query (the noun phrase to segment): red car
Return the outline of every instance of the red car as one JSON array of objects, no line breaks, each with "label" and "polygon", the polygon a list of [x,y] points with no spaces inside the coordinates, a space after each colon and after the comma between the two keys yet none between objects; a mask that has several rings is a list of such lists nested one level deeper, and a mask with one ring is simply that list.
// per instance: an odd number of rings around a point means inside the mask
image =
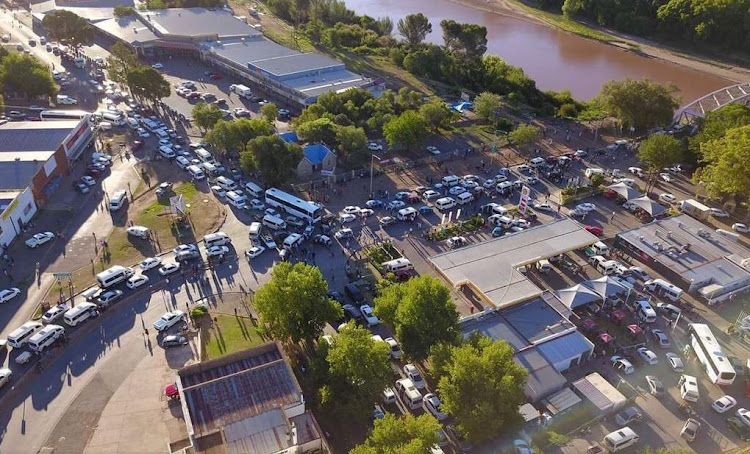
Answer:
[{"label": "red car", "polygon": [[191,100],[198,99],[202,96],[202,94],[198,92],[192,92],[187,95],[187,99]]},{"label": "red car", "polygon": [[143,142],[141,141],[136,140],[135,142],[134,140],[131,146],[131,150],[135,151],[140,149],[143,145]]},{"label": "red car", "polygon": [[97,169],[93,168],[89,168],[87,171],[87,175],[88,175],[94,178],[98,178],[101,174],[101,172]]},{"label": "red car", "polygon": [[211,73],[209,76],[210,79],[213,80],[218,80],[222,79],[222,76],[220,74],[216,73]]},{"label": "red car", "polygon": [[602,236],[603,234],[603,230],[602,228],[598,226],[587,225],[583,228],[587,231],[597,236]]}]

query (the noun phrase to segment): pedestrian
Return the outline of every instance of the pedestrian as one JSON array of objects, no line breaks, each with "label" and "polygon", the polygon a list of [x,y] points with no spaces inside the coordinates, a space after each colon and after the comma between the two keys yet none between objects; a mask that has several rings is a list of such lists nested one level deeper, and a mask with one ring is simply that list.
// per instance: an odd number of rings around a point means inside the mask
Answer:
[{"label": "pedestrian", "polygon": [[617,212],[613,211],[610,218],[610,223],[613,222],[614,218],[616,214],[616,213]]}]

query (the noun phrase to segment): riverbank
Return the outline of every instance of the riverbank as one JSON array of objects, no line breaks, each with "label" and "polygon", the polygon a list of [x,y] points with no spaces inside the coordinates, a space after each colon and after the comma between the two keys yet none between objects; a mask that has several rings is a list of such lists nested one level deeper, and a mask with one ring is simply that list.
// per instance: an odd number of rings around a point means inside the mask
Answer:
[{"label": "riverbank", "polygon": [[750,78],[750,69],[718,60],[691,54],[680,50],[664,47],[660,44],[641,38],[626,35],[604,28],[594,27],[568,19],[563,16],[543,11],[529,6],[519,0],[448,0],[453,3],[459,4],[479,10],[496,14],[511,16],[531,21],[617,47],[624,52],[632,52],[642,57],[658,59],[727,80],[727,85],[738,82],[744,82]]}]

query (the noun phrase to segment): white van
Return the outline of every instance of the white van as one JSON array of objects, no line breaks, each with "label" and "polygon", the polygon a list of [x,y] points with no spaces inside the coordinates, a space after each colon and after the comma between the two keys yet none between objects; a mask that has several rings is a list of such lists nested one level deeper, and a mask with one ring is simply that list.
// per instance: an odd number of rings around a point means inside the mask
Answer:
[{"label": "white van", "polygon": [[699,398],[699,390],[697,380],[694,376],[685,375],[683,374],[680,379],[678,383],[678,387],[680,391],[681,398],[686,401],[697,402]]},{"label": "white van", "polygon": [[158,151],[160,155],[167,159],[172,159],[176,157],[176,155],[174,151],[171,147],[166,145],[161,145],[163,146],[160,146]]},{"label": "white van", "polygon": [[529,167],[534,168],[542,167],[546,164],[546,160],[544,158],[540,157],[536,157],[531,159],[529,163]]},{"label": "white van", "polygon": [[446,197],[435,200],[435,206],[439,209],[437,210],[443,211],[448,210],[456,206],[456,202],[453,198],[449,197]]},{"label": "white van", "polygon": [[128,201],[126,191],[122,190],[114,193],[110,199],[109,206],[110,211],[117,211],[125,205],[126,205]]},{"label": "white van", "polygon": [[412,207],[407,207],[398,211],[397,216],[398,219],[402,221],[412,221],[416,219],[417,213],[416,209]]},{"label": "white van", "polygon": [[137,130],[140,126],[140,125],[137,119],[135,118],[130,117],[128,118],[127,119],[127,125],[132,129]]},{"label": "white van", "polygon": [[54,343],[58,339],[65,335],[64,327],[57,325],[51,324],[46,326],[29,339],[28,346],[32,351],[41,352]]},{"label": "white van", "polygon": [[258,222],[254,222],[250,224],[249,233],[249,238],[255,240],[259,238],[260,238],[261,228],[262,228],[262,224]]},{"label": "white van", "polygon": [[202,169],[196,165],[188,165],[187,169],[193,179],[197,180],[201,180],[205,179],[205,175]]},{"label": "white van", "polygon": [[15,330],[10,333],[7,338],[7,344],[14,348],[21,348],[32,336],[43,328],[43,324],[35,321],[30,321],[25,323]]},{"label": "white van", "polygon": [[120,266],[121,265],[116,265],[96,275],[96,278],[101,288],[107,288],[117,284],[126,280],[134,274],[133,268]]},{"label": "white van", "polygon": [[457,203],[461,205],[469,203],[474,201],[475,200],[474,195],[470,192],[466,191],[468,192],[464,192],[457,195],[456,198]]},{"label": "white van", "polygon": [[203,241],[206,248],[209,248],[213,246],[222,246],[231,243],[231,239],[226,233],[222,232],[215,232],[217,233],[208,234],[204,236]]},{"label": "white van", "polygon": [[442,178],[442,183],[444,186],[451,187],[455,186],[459,184],[461,180],[458,176],[454,175],[449,175]]},{"label": "white van", "polygon": [[113,123],[101,121],[103,122],[99,122],[98,125],[97,125],[100,130],[105,131],[111,130],[113,126],[112,124]]},{"label": "white van", "polygon": [[203,162],[201,165],[206,175],[210,178],[214,177],[218,174],[218,170],[216,166],[213,163],[209,162]]},{"label": "white van", "polygon": [[417,389],[412,380],[408,378],[397,380],[396,385],[396,389],[399,393],[404,404],[412,410],[416,410],[422,408],[423,397],[419,390]]},{"label": "white van", "polygon": [[415,269],[414,268],[413,264],[407,259],[403,257],[381,263],[382,266],[386,272],[394,272],[409,270]]},{"label": "white van", "polygon": [[606,448],[609,452],[617,452],[625,449],[639,441],[639,436],[630,428],[626,426],[605,436],[603,441]]},{"label": "white van", "polygon": [[186,158],[183,156],[179,156],[175,159],[177,164],[181,169],[185,169],[190,165],[190,161]]},{"label": "white van", "polygon": [[228,191],[226,194],[226,198],[231,205],[239,209],[244,207],[247,203],[245,197],[239,194],[234,191]]},{"label": "white van", "polygon": [[196,154],[201,161],[206,162],[213,163],[214,161],[213,157],[208,151],[203,148],[199,148],[195,150]]},{"label": "white van", "polygon": [[657,317],[655,310],[654,310],[647,300],[640,300],[635,302],[636,306],[636,316],[642,321],[646,323],[653,323],[656,321]]},{"label": "white van", "polygon": [[266,214],[262,220],[263,225],[273,230],[284,230],[287,226],[286,222],[282,219],[276,216]]},{"label": "white van", "polygon": [[674,302],[680,301],[682,291],[681,289],[665,280],[658,278],[649,280],[644,283],[644,289],[657,295],[668,299]]},{"label": "white van", "polygon": [[590,178],[595,175],[604,175],[605,173],[604,169],[598,168],[587,168],[584,173],[586,178]]},{"label": "white van", "polygon": [[124,126],[126,123],[124,116],[120,113],[113,112],[109,111],[103,111],[101,114],[101,118],[114,124],[118,126]]},{"label": "white van", "polygon": [[289,250],[290,250],[296,246],[300,245],[302,243],[303,239],[302,235],[296,233],[292,233],[286,237],[283,242],[283,248]]},{"label": "white van", "polygon": [[159,129],[161,129],[159,124],[151,119],[146,118],[142,120],[142,122],[143,126],[149,131],[153,133],[154,132]]},{"label": "white van", "polygon": [[596,269],[602,274],[606,276],[612,275],[617,271],[618,267],[618,262],[614,260],[604,260],[596,262]]},{"label": "white van", "polygon": [[249,181],[245,183],[244,187],[247,192],[248,193],[254,198],[260,198],[263,193],[263,191],[261,187],[253,182]]},{"label": "white van", "polygon": [[539,260],[536,264],[537,270],[541,273],[547,273],[550,271],[551,267],[550,262],[545,259],[541,259],[543,260]]},{"label": "white van", "polygon": [[598,241],[591,246],[591,250],[593,251],[595,255],[601,255],[603,256],[608,255],[610,249],[609,248],[606,244],[600,241]]},{"label": "white van", "polygon": [[223,176],[219,176],[216,180],[216,184],[226,191],[236,191],[238,188],[237,184],[231,179],[227,177]]},{"label": "white van", "polygon": [[88,302],[84,302],[72,308],[65,312],[64,317],[65,323],[73,328],[96,314],[97,308],[96,304]]}]

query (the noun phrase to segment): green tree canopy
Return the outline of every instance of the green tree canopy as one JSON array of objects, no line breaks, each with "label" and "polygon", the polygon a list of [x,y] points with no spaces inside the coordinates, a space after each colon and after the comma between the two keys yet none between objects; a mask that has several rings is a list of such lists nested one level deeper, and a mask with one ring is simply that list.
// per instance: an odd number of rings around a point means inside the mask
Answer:
[{"label": "green tree canopy", "polygon": [[267,103],[260,108],[261,115],[268,123],[273,125],[278,115],[278,106],[274,103]]},{"label": "green tree canopy", "polygon": [[390,147],[394,148],[398,145],[402,145],[409,149],[413,146],[422,144],[427,134],[427,125],[423,117],[417,112],[409,110],[396,117],[393,118],[383,126],[383,134],[388,142]]},{"label": "green tree canopy", "polygon": [[295,342],[312,339],[320,335],[325,325],[338,319],[343,315],[342,308],[327,296],[328,286],[319,268],[302,263],[280,262],[274,266],[271,272],[271,279],[260,287],[255,294],[253,302],[261,323],[272,337],[282,341],[291,340]]},{"label": "green tree canopy", "polygon": [[[226,153],[232,151],[236,151],[240,152],[244,150],[248,142],[256,137],[272,135],[274,131],[272,126],[264,120],[258,119],[253,119],[242,118],[229,121],[219,120],[208,132],[205,137],[206,141],[214,145],[219,152]],[[217,113],[221,116],[221,112]],[[193,116],[195,119],[195,112]]]},{"label": "green tree canopy", "polygon": [[700,151],[706,165],[695,173],[693,177],[694,181],[703,181],[708,193],[713,196],[719,196],[729,194],[747,196],[750,192],[750,124],[727,130],[722,138],[711,140],[702,144]]},{"label": "green tree canopy", "polygon": [[261,181],[267,186],[280,186],[292,177],[303,155],[301,147],[296,144],[287,144],[277,135],[271,136],[261,136],[249,141],[244,152],[240,156],[240,166],[248,172],[259,170],[261,174]]},{"label": "green tree canopy", "polygon": [[334,146],[336,142],[336,134],[337,126],[330,118],[324,117],[315,120],[300,124],[297,128],[297,133],[301,139],[310,142],[319,142],[330,146]]},{"label": "green tree canopy", "polygon": [[473,102],[474,104],[475,113],[486,120],[493,120],[497,118],[498,112],[502,104],[502,100],[500,96],[494,93],[488,92],[483,92],[476,96]]},{"label": "green tree canopy", "polygon": [[653,134],[639,144],[638,157],[648,172],[655,173],[660,172],[663,168],[671,166],[680,161],[683,156],[683,146],[682,142],[670,135],[662,134]]},{"label": "green tree canopy", "polygon": [[127,82],[132,94],[137,97],[153,101],[170,96],[171,89],[169,84],[162,74],[150,66],[144,65],[140,65],[130,69],[127,73]]},{"label": "green tree canopy", "polygon": [[135,15],[136,13],[135,9],[131,6],[123,5],[117,5],[114,9],[114,15],[116,18],[120,18]]},{"label": "green tree canopy", "polygon": [[49,69],[34,57],[26,54],[14,53],[4,57],[0,62],[0,86],[4,91],[21,93],[30,98],[34,98],[40,96],[53,96],[58,92]]},{"label": "green tree canopy", "polygon": [[598,96],[599,103],[611,114],[617,117],[625,127],[632,127],[639,131],[645,131],[656,126],[665,126],[672,121],[675,109],[679,106],[679,99],[675,95],[677,89],[673,84],[663,85],[646,79],[642,80],[625,79],[624,81],[611,81],[604,84]]},{"label": "green tree canopy", "polygon": [[443,37],[446,49],[450,52],[469,60],[478,60],[484,55],[487,49],[487,32],[486,27],[475,24],[459,23],[451,19],[444,19],[440,24],[443,31]]},{"label": "green tree canopy", "polygon": [[516,147],[522,148],[534,143],[542,137],[542,131],[538,126],[522,124],[508,134],[509,139]]},{"label": "green tree canopy", "polygon": [[430,447],[438,442],[437,432],[441,427],[435,418],[427,414],[423,414],[417,417],[410,414],[400,418],[388,412],[384,418],[375,421],[373,430],[363,444],[357,446],[348,453],[351,454],[421,454],[430,452]]},{"label": "green tree canopy", "polygon": [[398,21],[397,28],[399,32],[411,46],[416,46],[422,42],[428,34],[432,32],[432,26],[427,17],[421,13],[417,13],[415,14],[411,14]]},{"label": "green tree canopy", "polygon": [[514,431],[522,421],[518,409],[526,400],[524,390],[527,374],[526,368],[514,362],[514,350],[505,341],[493,341],[485,337],[474,337],[472,341],[453,348],[450,364],[445,369],[445,373],[440,379],[437,389],[446,412],[456,418],[458,429],[471,441],[479,442]]},{"label": "green tree canopy", "polygon": [[[204,131],[207,131],[217,125],[220,120],[222,120],[223,116],[217,105],[213,104],[209,104],[202,102],[198,102],[192,109],[191,114],[192,120],[198,127]],[[213,139],[218,141],[223,144],[219,138],[222,135],[218,132]]]},{"label": "green tree canopy", "polygon": [[337,128],[336,139],[338,145],[337,150],[343,157],[352,158],[361,157],[367,146],[367,137],[363,128],[352,126],[341,126]]},{"label": "green tree canopy", "polygon": [[134,68],[140,65],[137,57],[135,53],[122,43],[117,42],[109,48],[110,55],[106,58],[108,64],[107,69],[108,77],[112,80],[119,83],[127,83],[127,77],[129,72]]},{"label": "green tree canopy", "polygon": [[[382,398],[383,391],[389,384],[393,373],[388,359],[389,349],[385,342],[373,341],[371,331],[360,327],[348,326],[333,337],[333,345],[326,350],[327,373],[323,378],[320,388],[321,403],[335,414],[342,420],[365,421],[371,414],[374,402]],[[345,400],[340,396],[346,396]]]},{"label": "green tree canopy", "polygon": [[443,102],[438,100],[434,100],[424,104],[419,108],[419,112],[424,119],[427,126],[435,132],[439,129],[447,126],[452,116],[451,112]]},{"label": "green tree canopy", "polygon": [[428,275],[422,275],[409,281],[388,287],[375,300],[375,313],[396,330],[396,335],[401,341],[404,354],[418,361],[426,358],[432,346],[441,342],[455,343],[459,335],[457,326],[458,314],[447,287],[437,279]]},{"label": "green tree canopy", "polygon": [[704,119],[699,122],[699,133],[689,138],[689,149],[693,155],[700,157],[700,145],[706,142],[724,137],[726,131],[733,128],[750,124],[750,107],[740,103],[731,103],[717,110],[713,111],[707,113]]},{"label": "green tree canopy", "polygon": [[47,31],[50,41],[56,41],[77,51],[83,46],[92,42],[94,38],[94,28],[89,24],[87,20],[67,10],[62,10],[58,9],[48,14],[45,14],[41,24]]}]

